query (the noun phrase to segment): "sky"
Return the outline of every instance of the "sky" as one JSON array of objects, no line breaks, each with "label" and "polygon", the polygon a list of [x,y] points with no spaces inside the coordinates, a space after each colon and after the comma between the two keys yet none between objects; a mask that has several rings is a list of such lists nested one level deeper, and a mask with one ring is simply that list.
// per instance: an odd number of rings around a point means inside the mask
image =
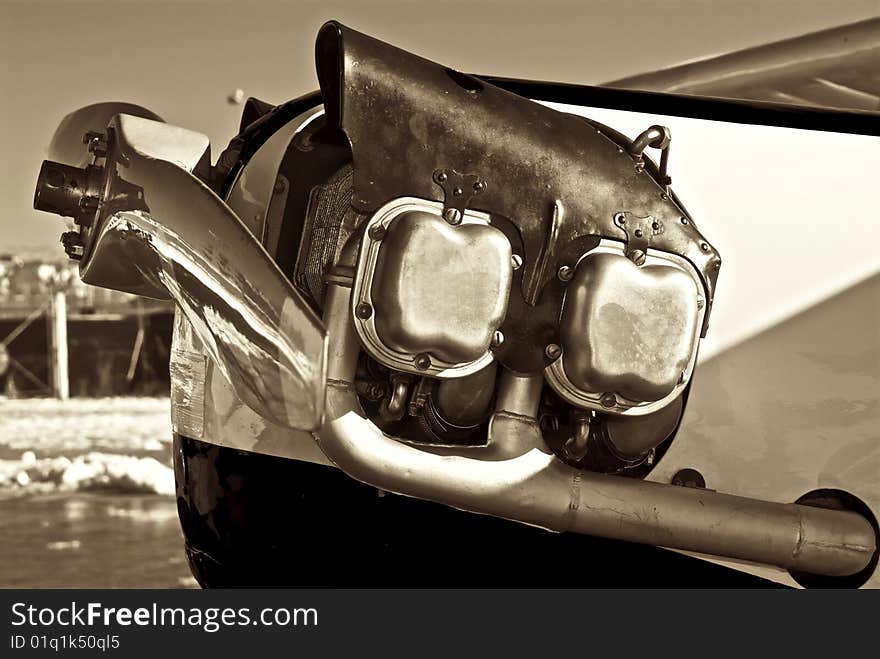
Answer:
[{"label": "sky", "polygon": [[56,245],[63,223],[56,217],[31,209],[35,178],[52,134],[62,116],[79,107],[99,101],[119,100],[143,104],[171,122],[209,135],[215,158],[236,129],[241,108],[227,103],[227,96],[237,88],[270,102],[281,102],[317,87],[313,62],[314,37],[322,22],[332,18],[460,70],[507,76],[593,84],[871,17],[880,13],[880,0],[706,0],[543,2],[458,1],[414,2],[320,1],[207,2],[198,0],[86,2],[75,0],[0,0],[0,104],[2,168],[0,174],[0,252]]}]

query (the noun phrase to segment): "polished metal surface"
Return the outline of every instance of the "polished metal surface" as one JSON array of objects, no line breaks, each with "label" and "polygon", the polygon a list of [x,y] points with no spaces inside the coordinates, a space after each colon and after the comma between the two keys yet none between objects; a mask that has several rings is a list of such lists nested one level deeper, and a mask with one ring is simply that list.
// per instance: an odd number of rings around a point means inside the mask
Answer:
[{"label": "polished metal surface", "polygon": [[700,279],[686,261],[673,255],[648,249],[643,266],[638,266],[624,256],[622,243],[603,241],[600,246],[586,254],[577,264],[575,275],[567,285],[560,323],[562,356],[544,370],[548,381],[562,398],[575,405],[600,411],[637,415],[656,411],[672,400],[687,384],[694,368],[704,308]]},{"label": "polished metal surface", "polygon": [[202,159],[207,148],[207,138],[191,131],[128,115],[119,115],[110,123],[115,139],[107,159],[104,205],[79,267],[84,282],[157,297],[171,297],[187,317],[208,353],[246,403],[263,416],[285,426],[310,430],[320,425],[323,414],[326,340],[322,325],[240,219],[190,171]]},{"label": "polished metal surface", "polygon": [[401,198],[386,204],[366,224],[354,285],[354,312],[358,334],[368,352],[387,367],[403,371],[444,378],[458,377],[479,371],[493,360],[491,349],[494,336],[505,316],[513,272],[511,247],[504,233],[489,225],[487,216],[467,210],[454,226],[444,219],[442,204],[416,198]]},{"label": "polished metal surface", "polygon": [[325,456],[352,477],[383,490],[443,503],[460,509],[492,515],[558,531],[569,531],[713,554],[828,575],[848,575],[860,571],[871,561],[877,543],[871,523],[856,513],[751,499],[714,492],[581,471],[568,467],[543,448],[537,424],[532,417],[497,413],[496,441],[534,447],[504,459],[482,460],[456,455],[439,455],[404,443],[384,433],[362,415],[353,383],[359,351],[351,317],[350,289],[331,284],[324,315],[330,338],[328,373],[327,412],[324,424],[314,435]]}]

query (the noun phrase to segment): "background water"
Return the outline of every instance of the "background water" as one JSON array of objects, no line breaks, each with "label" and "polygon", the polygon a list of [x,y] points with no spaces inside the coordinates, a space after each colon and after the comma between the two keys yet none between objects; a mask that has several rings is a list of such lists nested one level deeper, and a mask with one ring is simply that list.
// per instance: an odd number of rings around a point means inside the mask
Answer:
[{"label": "background water", "polygon": [[183,554],[183,541],[177,518],[170,454],[171,433],[168,398],[73,399],[63,402],[50,399],[0,400],[0,587],[195,587]]}]

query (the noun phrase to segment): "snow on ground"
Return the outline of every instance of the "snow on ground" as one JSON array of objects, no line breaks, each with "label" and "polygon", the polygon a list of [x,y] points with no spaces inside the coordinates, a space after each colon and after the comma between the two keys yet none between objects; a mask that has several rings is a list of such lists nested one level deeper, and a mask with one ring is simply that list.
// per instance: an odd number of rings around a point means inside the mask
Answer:
[{"label": "snow on ground", "polygon": [[117,398],[99,399],[16,399],[0,398],[0,494],[43,493],[57,491],[94,491],[107,490],[117,492],[174,494],[173,472],[170,467],[170,405],[167,398]]}]

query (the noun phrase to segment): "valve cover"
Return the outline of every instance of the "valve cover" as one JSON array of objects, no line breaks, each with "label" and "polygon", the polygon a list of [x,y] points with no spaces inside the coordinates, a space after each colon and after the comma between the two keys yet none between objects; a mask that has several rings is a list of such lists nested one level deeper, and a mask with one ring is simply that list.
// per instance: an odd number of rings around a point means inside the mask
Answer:
[{"label": "valve cover", "polygon": [[548,380],[561,395],[573,404],[607,412],[645,414],[658,409],[674,398],[689,380],[694,366],[705,303],[699,278],[688,263],[675,255],[649,250],[645,262],[640,267],[624,255],[622,246],[614,241],[602,241],[599,247],[587,253],[579,262],[566,290],[560,320],[561,357],[547,368]]},{"label": "valve cover", "polygon": [[467,210],[452,223],[444,220],[442,204],[422,199],[404,198],[393,201],[379,210],[367,224],[360,254],[353,298],[355,323],[362,342],[371,355],[389,368],[438,377],[459,377],[476,371],[493,360],[491,349],[495,333],[505,318],[512,279],[512,255],[509,241],[501,231],[490,225],[487,214]]}]

